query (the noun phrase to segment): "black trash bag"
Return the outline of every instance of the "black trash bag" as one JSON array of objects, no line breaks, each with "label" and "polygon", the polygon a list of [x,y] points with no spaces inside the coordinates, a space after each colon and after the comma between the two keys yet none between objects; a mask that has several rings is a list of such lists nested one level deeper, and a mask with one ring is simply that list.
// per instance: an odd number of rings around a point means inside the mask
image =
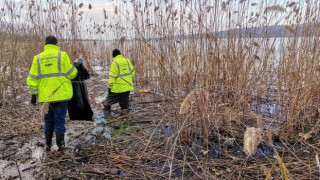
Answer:
[{"label": "black trash bag", "polygon": [[77,67],[78,73],[78,77],[79,75],[81,80],[86,80],[90,78],[90,76],[87,70],[84,66],[83,64],[83,60],[80,58],[79,58],[75,60],[74,65],[76,69]]},{"label": "black trash bag", "polygon": [[85,80],[90,78],[90,76],[87,70],[83,65],[81,61],[80,63],[76,60],[74,64],[78,71],[78,75],[72,80],[73,92],[73,96],[68,106],[68,112],[70,120],[83,120],[92,121],[93,112],[90,105],[88,97],[88,93],[86,85],[84,81]]}]

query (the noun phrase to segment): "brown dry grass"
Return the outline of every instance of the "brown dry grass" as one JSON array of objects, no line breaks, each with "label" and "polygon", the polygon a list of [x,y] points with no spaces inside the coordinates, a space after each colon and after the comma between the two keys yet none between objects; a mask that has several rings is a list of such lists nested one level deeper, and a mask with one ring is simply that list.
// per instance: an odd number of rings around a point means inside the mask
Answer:
[{"label": "brown dry grass", "polygon": [[[102,14],[104,21],[94,22],[86,18],[84,11],[92,11],[95,7],[91,5],[73,4],[69,1],[45,2],[16,2],[6,1],[0,16],[0,53],[1,59],[0,64],[1,76],[0,91],[1,107],[5,108],[7,104],[17,105],[20,98],[25,99],[26,89],[25,82],[33,55],[42,51],[44,37],[49,34],[54,34],[59,38],[62,49],[68,52],[72,60],[82,54],[87,61],[87,67],[95,65],[108,66],[111,60],[111,52],[113,48],[118,48],[134,62],[138,77],[135,82],[136,88],[147,88],[175,101],[173,116],[176,122],[169,122],[178,128],[170,142],[174,148],[166,153],[167,162],[172,170],[176,151],[186,144],[191,145],[199,138],[204,140],[203,148],[205,153],[213,138],[218,140],[220,146],[224,141],[234,137],[241,145],[246,125],[254,121],[258,128],[262,127],[262,134],[267,134],[267,141],[271,144],[273,135],[276,134],[287,143],[299,141],[299,133],[306,134],[319,128],[319,56],[319,28],[317,23],[303,30],[302,37],[298,36],[297,24],[304,24],[318,22],[319,4],[306,3],[305,7],[291,1],[286,5],[263,3],[258,13],[249,10],[259,5],[248,1],[180,1],[176,4],[172,1],[154,1],[141,3],[135,1],[111,2],[114,6],[115,14],[108,14],[105,8]],[[277,17],[284,23],[289,38],[275,39],[264,33],[261,38],[256,38],[251,35],[245,36],[230,31],[225,38],[220,38],[217,32],[223,29],[230,29],[272,25]],[[196,92],[192,107],[181,105],[186,94],[192,91]],[[112,41],[78,41],[94,34]],[[185,116],[178,115],[180,106],[192,108],[192,113]],[[271,124],[276,124],[276,130],[265,127],[266,118],[274,119]],[[195,164],[200,163],[202,172],[209,171],[205,162],[196,158]],[[237,173],[251,170],[243,166],[233,166]],[[267,114],[261,105],[270,105],[271,113]],[[171,178],[171,172],[162,176]],[[113,22],[111,16],[117,17],[117,21]],[[187,160],[183,160],[188,166],[192,167]],[[279,132],[273,134],[270,130]],[[22,26],[14,26],[15,23]],[[312,167],[306,167],[311,171]],[[194,170],[194,174],[200,173]]]}]

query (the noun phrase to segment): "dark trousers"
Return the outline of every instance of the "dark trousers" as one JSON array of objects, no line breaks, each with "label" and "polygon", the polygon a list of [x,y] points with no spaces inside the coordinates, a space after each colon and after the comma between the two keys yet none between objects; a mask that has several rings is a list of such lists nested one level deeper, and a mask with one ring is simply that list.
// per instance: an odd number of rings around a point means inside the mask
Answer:
[{"label": "dark trousers", "polygon": [[119,103],[120,106],[122,110],[130,108],[129,107],[129,99],[130,91],[125,92],[121,93],[114,93],[110,91],[109,92],[106,101],[105,100],[104,105],[105,111],[106,111],[110,112],[112,104]]},{"label": "dark trousers", "polygon": [[47,114],[44,116],[45,126],[45,132],[51,132],[55,131],[58,134],[64,134],[66,130],[65,125],[65,119],[67,111],[68,105],[68,101],[62,101],[64,102],[49,103],[49,106]]}]

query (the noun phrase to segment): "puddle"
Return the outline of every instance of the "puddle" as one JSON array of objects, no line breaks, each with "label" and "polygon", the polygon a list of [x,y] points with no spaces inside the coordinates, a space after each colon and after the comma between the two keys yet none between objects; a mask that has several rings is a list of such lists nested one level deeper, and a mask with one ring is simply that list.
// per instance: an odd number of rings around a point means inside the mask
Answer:
[{"label": "puddle", "polygon": [[39,161],[42,159],[44,152],[44,151],[43,147],[36,147],[32,152],[32,158],[34,158]]},{"label": "puddle", "polygon": [[[262,158],[273,157],[274,155],[273,149],[269,146],[265,145],[262,145],[257,147],[257,150],[254,156],[250,158],[258,158],[258,159]],[[208,153],[211,158],[220,158],[229,157],[223,151],[223,150],[217,147],[218,145],[214,146],[210,146],[210,149]],[[233,156],[236,157],[242,158],[246,158],[246,155],[242,148],[243,147],[234,147],[231,149],[230,149],[228,154]]]},{"label": "puddle", "polygon": [[67,133],[66,138],[67,146],[72,149],[74,147],[80,143],[84,143],[81,141],[85,141],[86,143],[93,144],[97,143],[97,139],[109,139],[111,138],[111,134],[113,129],[110,127],[106,126],[107,121],[109,120],[105,119],[103,110],[94,110],[93,121],[69,121],[67,124]]},{"label": "puddle", "polygon": [[167,138],[171,136],[176,132],[176,128],[173,126],[165,126],[163,130],[164,137]]},{"label": "puddle", "polygon": [[107,122],[105,118],[98,118],[100,119],[96,119],[94,122],[95,127],[96,126],[100,124],[106,123]]},{"label": "puddle", "polygon": [[132,113],[137,113],[141,111],[141,108],[138,106],[132,106],[130,103],[129,109],[131,112]]},{"label": "puddle", "polygon": [[0,179],[28,179],[32,180],[35,179],[33,175],[40,171],[41,166],[41,162],[44,156],[44,149],[41,143],[42,139],[38,138],[32,138],[29,142],[25,143],[22,147],[17,149],[17,152],[12,155],[15,156],[16,161],[10,158],[6,160],[0,159]]},{"label": "puddle", "polygon": [[263,117],[268,117],[270,118],[275,117],[280,115],[283,110],[283,108],[282,106],[277,104],[274,102],[258,102],[254,101],[250,103],[250,105],[251,109],[255,111],[260,113]]},{"label": "puddle", "polygon": [[173,126],[166,125],[166,126],[162,128],[150,129],[145,131],[150,134],[154,134],[155,137],[159,139],[164,138],[165,138],[165,139],[170,137],[176,132],[176,128]]},{"label": "puddle", "polygon": [[104,114],[103,110],[94,110],[94,114],[93,117],[94,121],[96,121],[100,119],[106,119],[104,118]]},{"label": "puddle", "polygon": [[261,156],[266,157],[272,157],[274,156],[274,152],[272,148],[272,147],[265,145],[261,145],[263,146],[257,147],[257,151],[255,156],[258,157],[263,157]]},{"label": "puddle", "polygon": [[222,155],[223,154],[221,150],[219,149],[211,149],[213,150],[209,150],[209,156],[212,158],[220,158]]},{"label": "puddle", "polygon": [[109,139],[111,138],[111,134],[113,129],[109,127],[97,126],[99,127],[95,127],[92,132],[93,134],[97,136],[101,136],[105,138],[105,139]]},{"label": "puddle", "polygon": [[97,138],[101,137],[105,139],[111,139],[112,128],[105,125],[108,121],[109,120],[105,119],[103,110],[96,110],[95,109],[93,118],[94,120],[92,124],[90,125],[83,125],[88,127],[86,127],[88,131],[88,132],[86,131],[85,135],[80,139],[82,139],[88,143],[95,144],[97,140]]},{"label": "puddle", "polygon": [[84,137],[84,140],[89,143],[91,144],[95,144],[96,142],[96,136],[92,135],[88,135]]},{"label": "puddle", "polygon": [[255,111],[263,117],[263,128],[266,129],[270,129],[273,131],[278,131],[279,125],[280,122],[281,124],[281,118],[280,118],[283,114],[284,109],[283,106],[279,105],[274,102],[259,102],[253,101],[255,102],[251,102],[250,105],[251,110]]}]

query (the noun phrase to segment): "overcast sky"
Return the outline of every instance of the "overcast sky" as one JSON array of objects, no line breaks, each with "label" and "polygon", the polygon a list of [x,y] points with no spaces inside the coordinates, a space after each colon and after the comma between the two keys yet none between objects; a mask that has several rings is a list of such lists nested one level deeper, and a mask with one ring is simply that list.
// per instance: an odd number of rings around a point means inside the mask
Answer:
[{"label": "overcast sky", "polygon": [[[83,18],[81,26],[93,26],[93,24],[105,23],[107,25],[112,25],[121,22],[123,26],[132,26],[132,19],[134,18],[132,10],[133,10],[131,0],[73,0],[73,2],[78,4],[83,3],[83,7],[79,11],[83,11],[82,16]],[[220,6],[224,2],[229,2],[229,5],[227,7],[227,11],[234,12],[238,10],[239,8],[240,1],[245,1],[245,3],[252,5],[247,5],[248,9],[244,9],[246,10],[248,15],[241,14],[233,14],[233,23],[245,24],[255,20],[254,18],[244,18],[251,14],[263,14],[263,12],[267,6],[277,4],[286,7],[287,4],[291,2],[296,2],[300,8],[305,8],[308,0],[298,0],[293,1],[281,0],[218,0],[209,0],[210,4],[214,4],[216,2],[220,2]],[[282,21],[287,14],[285,13],[281,14],[281,13],[268,19],[271,23],[278,23]],[[160,2],[160,3],[164,4],[164,0],[134,0],[134,2],[141,2],[143,8],[145,6],[145,2],[156,4]],[[123,36],[111,28],[107,28],[109,32],[105,32],[106,34],[110,34],[113,36]],[[169,2],[173,2],[173,4],[184,3],[187,1],[200,2],[196,0],[168,0]],[[7,0],[7,2],[14,2],[17,4],[25,3],[25,0]],[[6,0],[0,0],[0,9],[4,6]],[[119,11],[122,13],[115,14],[115,6],[119,7]],[[194,9],[185,9],[190,13],[194,13]],[[164,12],[167,6],[165,5],[161,8]],[[287,7],[287,13],[288,13],[293,10]],[[47,1],[39,0],[36,2],[42,2],[43,3]],[[62,0],[55,0],[54,2],[62,2]],[[316,0],[309,0],[311,2],[319,2]],[[105,19],[104,12],[106,13],[107,19]],[[88,9],[90,3],[92,8]],[[228,13],[224,13],[226,14],[226,18],[228,17]],[[175,8],[179,9],[179,5]],[[83,31],[83,35],[87,32]],[[130,31],[130,28],[125,31]],[[87,34],[87,37],[92,35]],[[125,18],[123,14],[127,15]],[[31,2],[30,0],[26,2]],[[196,21],[198,19],[193,19]]]}]

